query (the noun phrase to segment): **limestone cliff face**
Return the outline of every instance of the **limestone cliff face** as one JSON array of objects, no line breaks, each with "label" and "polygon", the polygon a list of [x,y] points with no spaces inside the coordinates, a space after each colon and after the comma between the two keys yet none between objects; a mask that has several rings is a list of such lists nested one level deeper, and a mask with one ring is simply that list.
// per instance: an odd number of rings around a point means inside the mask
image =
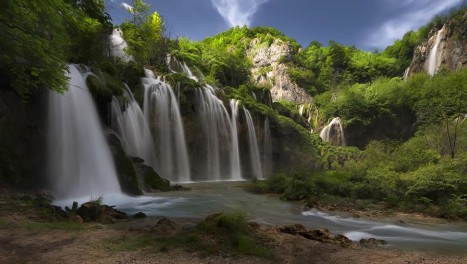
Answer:
[{"label": "limestone cliff face", "polygon": [[448,70],[455,70],[465,68],[467,68],[467,29],[462,32],[456,31],[456,32],[452,29],[451,22],[447,22],[439,31],[433,31],[430,38],[427,41],[416,47],[415,53],[411,64],[407,70],[404,77],[407,77],[416,73],[424,71],[432,74],[436,73],[439,69],[444,68]]},{"label": "limestone cliff face", "polygon": [[286,64],[281,62],[291,57],[293,50],[291,45],[277,38],[270,46],[266,43],[261,43],[260,39],[257,38],[252,40],[247,51],[247,56],[252,60],[253,64],[251,71],[252,76],[257,84],[271,86],[271,94],[273,101],[285,100],[301,104],[306,103],[311,101],[311,97],[307,92],[292,81],[289,77],[287,72],[288,68]]}]

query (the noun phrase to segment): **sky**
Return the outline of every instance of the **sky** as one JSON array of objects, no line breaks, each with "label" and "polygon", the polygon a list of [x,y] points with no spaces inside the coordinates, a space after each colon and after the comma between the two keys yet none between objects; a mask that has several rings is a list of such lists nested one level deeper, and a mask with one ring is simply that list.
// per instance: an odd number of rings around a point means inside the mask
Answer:
[{"label": "sky", "polygon": [[[331,40],[347,45],[354,45],[358,48],[370,51],[377,49],[382,50],[411,30],[416,30],[430,21],[434,16],[448,12],[452,8],[460,6],[465,0],[142,0],[151,5],[151,12],[156,11],[164,18],[165,26],[170,37],[186,37],[197,41],[219,33],[237,25],[258,26],[268,26],[275,27],[288,36],[297,40],[304,48],[312,41],[317,41],[326,45]],[[111,16],[114,24],[119,25],[126,19],[130,19],[131,0],[105,0],[107,11]]]}]

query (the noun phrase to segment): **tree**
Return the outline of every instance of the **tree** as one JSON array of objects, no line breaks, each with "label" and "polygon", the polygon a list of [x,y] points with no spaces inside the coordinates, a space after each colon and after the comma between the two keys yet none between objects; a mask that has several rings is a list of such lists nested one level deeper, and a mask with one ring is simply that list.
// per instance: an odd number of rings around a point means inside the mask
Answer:
[{"label": "tree", "polygon": [[29,97],[32,90],[44,87],[60,92],[66,90],[67,81],[64,72],[66,68],[67,48],[70,39],[67,34],[65,17],[70,13],[72,7],[60,0],[35,1],[23,0],[4,0],[0,12],[0,78],[1,86],[10,88],[25,100]]},{"label": "tree", "polygon": [[166,48],[165,41],[163,35],[164,31],[163,24],[163,20],[157,12],[150,14],[149,11],[150,5],[145,3],[141,0],[133,0],[132,3],[133,8],[129,10],[127,9],[132,15],[132,21],[127,20],[122,25],[124,36],[129,45],[129,53],[135,58],[136,62],[144,66],[148,66],[153,62],[160,63],[161,58],[165,56],[166,50],[160,48],[162,47]]}]

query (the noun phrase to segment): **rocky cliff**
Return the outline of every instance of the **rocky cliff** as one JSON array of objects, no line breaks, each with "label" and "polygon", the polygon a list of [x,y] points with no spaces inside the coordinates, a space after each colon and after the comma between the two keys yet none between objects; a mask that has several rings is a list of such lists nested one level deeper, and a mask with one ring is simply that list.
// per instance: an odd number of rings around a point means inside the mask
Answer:
[{"label": "rocky cliff", "polygon": [[253,64],[251,71],[252,76],[257,84],[262,85],[271,86],[271,94],[273,101],[284,100],[301,104],[311,101],[311,96],[302,88],[293,82],[287,74],[288,66],[282,62],[292,57],[293,50],[290,44],[280,39],[275,39],[270,45],[266,42],[261,42],[260,38],[256,38],[251,41],[247,51],[247,55],[251,60]]},{"label": "rocky cliff", "polygon": [[[462,69],[467,67],[467,29],[466,25],[467,19],[467,12],[460,21],[455,21],[451,20],[446,22],[440,30],[431,30],[429,39],[416,47],[413,59],[411,65],[407,69],[404,77],[407,77],[419,72],[425,71],[432,75],[441,69],[452,70]],[[463,25],[459,27],[459,23]]]}]

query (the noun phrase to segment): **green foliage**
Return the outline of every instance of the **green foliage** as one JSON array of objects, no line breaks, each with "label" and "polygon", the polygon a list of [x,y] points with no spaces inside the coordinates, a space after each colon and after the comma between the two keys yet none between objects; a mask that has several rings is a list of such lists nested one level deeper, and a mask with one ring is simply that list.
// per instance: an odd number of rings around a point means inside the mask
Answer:
[{"label": "green foliage", "polygon": [[106,47],[106,35],[112,28],[109,15],[105,13],[103,0],[85,0],[79,1],[67,0],[34,1],[8,0],[3,4],[0,14],[0,36],[3,40],[0,44],[0,77],[2,86],[9,87],[25,100],[26,100],[33,91],[40,88],[46,88],[61,92],[67,89],[67,81],[64,75],[67,63],[74,62],[90,63],[103,58]]},{"label": "green foliage", "polygon": [[129,46],[127,51],[135,60],[139,65],[146,66],[152,65],[164,68],[162,65],[165,63],[165,58],[167,51],[167,44],[168,40],[163,36],[164,31],[163,20],[157,12],[149,14],[150,5],[145,3],[141,0],[133,0],[131,3],[133,10],[126,10],[132,14],[132,21],[127,20],[121,25],[124,35],[124,37]]},{"label": "green foliage", "polygon": [[272,255],[269,249],[265,247],[261,241],[250,230],[245,214],[240,212],[234,213],[220,213],[208,217],[197,225],[197,229],[203,233],[209,235],[213,235],[219,243],[216,247],[222,247],[220,249],[225,246],[234,248],[236,252],[243,254],[264,257],[271,257]]}]

